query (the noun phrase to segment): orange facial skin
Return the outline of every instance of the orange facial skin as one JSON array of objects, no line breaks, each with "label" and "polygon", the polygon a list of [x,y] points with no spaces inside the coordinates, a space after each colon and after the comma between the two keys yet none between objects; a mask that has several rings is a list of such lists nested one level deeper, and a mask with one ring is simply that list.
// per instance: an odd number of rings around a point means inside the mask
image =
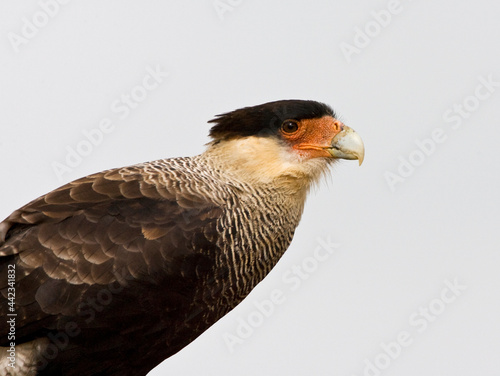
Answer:
[{"label": "orange facial skin", "polygon": [[[306,159],[317,158],[332,158],[327,149],[331,148],[332,140],[337,134],[343,130],[344,124],[338,120],[330,116],[325,116],[317,119],[306,119],[298,121],[293,119],[283,122],[280,132],[283,138],[296,150],[298,155]],[[285,123],[292,122],[297,125],[296,129],[290,124]]]}]

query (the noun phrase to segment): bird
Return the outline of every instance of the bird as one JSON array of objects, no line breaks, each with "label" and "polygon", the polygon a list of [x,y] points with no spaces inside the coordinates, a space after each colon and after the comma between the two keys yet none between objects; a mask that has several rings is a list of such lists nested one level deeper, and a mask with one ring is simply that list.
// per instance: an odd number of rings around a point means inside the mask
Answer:
[{"label": "bird", "polygon": [[196,156],[169,158],[99,172],[68,183],[32,201],[14,212],[0,223],[0,316],[14,325],[2,325],[0,331],[0,375],[79,375],[145,375],[161,362],[185,347],[240,303],[271,270],[289,246],[301,218],[308,193],[339,159],[356,160],[361,164],[364,158],[364,142],[353,129],[342,123],[330,105],[311,100],[287,99],[242,108],[218,115],[210,121],[209,141],[204,152]]}]

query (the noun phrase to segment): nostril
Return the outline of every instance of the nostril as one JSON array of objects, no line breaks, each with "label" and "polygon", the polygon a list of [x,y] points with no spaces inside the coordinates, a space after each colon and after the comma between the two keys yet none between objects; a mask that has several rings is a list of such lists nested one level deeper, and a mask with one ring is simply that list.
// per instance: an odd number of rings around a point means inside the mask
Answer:
[{"label": "nostril", "polygon": [[334,124],[336,128],[339,132],[344,130],[344,125],[341,121],[337,120],[336,121],[335,119]]}]

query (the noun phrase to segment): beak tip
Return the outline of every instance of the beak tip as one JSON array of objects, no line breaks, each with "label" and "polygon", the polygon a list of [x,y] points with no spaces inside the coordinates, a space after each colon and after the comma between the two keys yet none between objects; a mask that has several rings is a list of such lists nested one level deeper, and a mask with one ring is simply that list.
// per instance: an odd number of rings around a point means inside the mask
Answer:
[{"label": "beak tip", "polygon": [[331,153],[334,158],[353,159],[357,159],[360,167],[364,160],[365,149],[364,148],[364,144],[360,136],[352,129],[346,126],[345,126],[343,130],[335,136],[332,141],[332,145],[335,144],[335,148],[331,149]]},{"label": "beak tip", "polygon": [[358,157],[359,166],[361,166],[364,160],[364,151],[363,154],[362,154],[359,156]]}]

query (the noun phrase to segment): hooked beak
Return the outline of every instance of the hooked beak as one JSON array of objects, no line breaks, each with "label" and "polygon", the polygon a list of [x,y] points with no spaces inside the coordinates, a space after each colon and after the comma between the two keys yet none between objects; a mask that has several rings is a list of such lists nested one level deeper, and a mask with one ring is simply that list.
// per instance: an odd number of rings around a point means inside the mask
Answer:
[{"label": "hooked beak", "polygon": [[333,139],[330,147],[327,149],[333,158],[338,158],[352,160],[358,159],[359,165],[361,165],[364,159],[364,146],[363,142],[361,138],[353,129],[349,127],[344,125],[343,130],[336,135]]}]

